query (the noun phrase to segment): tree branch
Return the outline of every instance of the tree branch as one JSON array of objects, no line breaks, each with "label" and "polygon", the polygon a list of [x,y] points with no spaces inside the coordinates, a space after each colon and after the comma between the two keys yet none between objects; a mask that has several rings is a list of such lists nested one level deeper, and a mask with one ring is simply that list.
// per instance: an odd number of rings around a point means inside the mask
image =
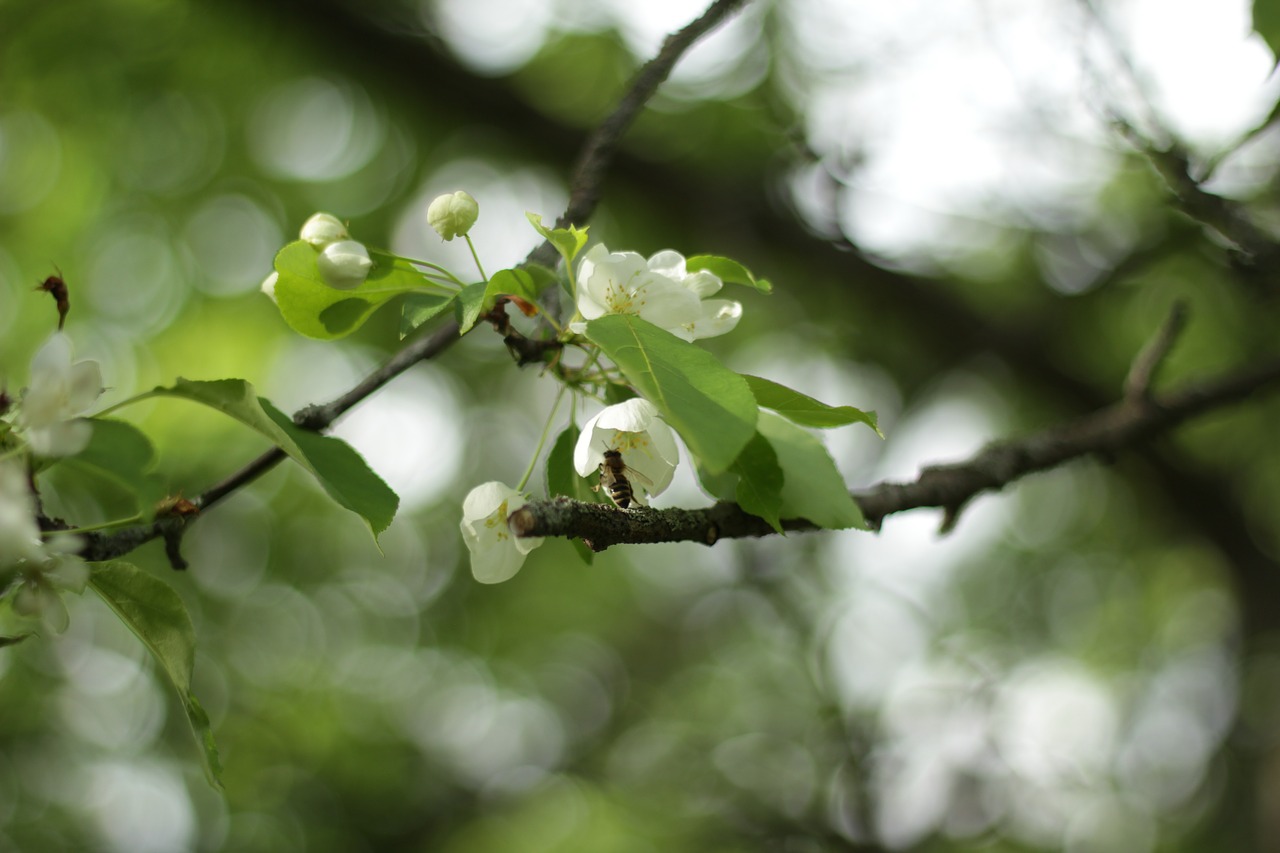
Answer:
[{"label": "tree branch", "polygon": [[[641,68],[631,82],[619,104],[593,131],[582,148],[571,173],[569,205],[557,221],[557,228],[584,223],[594,211],[600,200],[605,172],[612,162],[622,137],[680,59],[696,41],[716,27],[728,16],[744,4],[746,0],[716,0],[699,18],[666,38],[658,54]],[[528,261],[554,266],[557,252],[547,240],[530,254]]]},{"label": "tree branch", "polygon": [[[921,507],[941,507],[947,512],[947,524],[953,524],[961,509],[980,493],[998,490],[1028,474],[1049,469],[1087,455],[1114,452],[1169,429],[1198,414],[1235,402],[1280,381],[1280,359],[1236,373],[1225,375],[1160,396],[1131,397],[1075,420],[1020,439],[995,442],[964,462],[926,467],[917,479],[908,483],[885,483],[853,496],[874,529],[889,515]],[[515,535],[581,537],[596,552],[616,544],[692,541],[713,544],[720,539],[765,536],[773,532],[766,522],[725,501],[701,510],[643,508],[624,511],[601,505],[558,498],[531,502],[512,514],[508,523]],[[802,518],[783,521],[785,530],[812,530],[816,527]]]},{"label": "tree branch", "polygon": [[569,207],[559,221],[561,227],[585,220],[599,203],[604,173],[623,135],[669,75],[680,58],[697,40],[720,24],[724,19],[744,4],[746,0],[716,0],[703,15],[682,29],[666,38],[659,53],[639,70],[618,107],[593,131],[573,167]]}]

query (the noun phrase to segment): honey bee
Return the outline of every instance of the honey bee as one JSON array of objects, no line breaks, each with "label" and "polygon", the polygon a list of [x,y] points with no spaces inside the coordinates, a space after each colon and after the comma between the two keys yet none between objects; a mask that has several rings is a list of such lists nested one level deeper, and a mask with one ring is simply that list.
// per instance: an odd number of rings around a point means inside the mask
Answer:
[{"label": "honey bee", "polygon": [[634,494],[631,479],[635,479],[639,483],[652,487],[652,482],[646,477],[625,464],[619,451],[607,449],[604,453],[604,460],[600,465],[600,484],[597,488],[603,488],[619,509],[628,509],[632,503],[641,503]]}]

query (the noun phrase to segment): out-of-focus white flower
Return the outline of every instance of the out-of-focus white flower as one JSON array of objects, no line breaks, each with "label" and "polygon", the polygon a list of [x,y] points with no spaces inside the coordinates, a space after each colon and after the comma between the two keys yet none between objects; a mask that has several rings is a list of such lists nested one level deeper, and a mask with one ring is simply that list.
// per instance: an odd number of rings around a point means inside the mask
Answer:
[{"label": "out-of-focus white flower", "polygon": [[42,561],[45,556],[39,528],[36,521],[36,504],[22,465],[13,461],[0,462],[0,571],[12,568],[21,563]]},{"label": "out-of-focus white flower", "polygon": [[470,552],[472,573],[478,582],[491,584],[505,581],[516,574],[531,551],[543,543],[543,539],[538,537],[517,537],[512,534],[507,525],[510,514],[528,502],[523,495],[501,482],[491,481],[476,487],[470,491],[463,503],[463,516],[460,526],[464,541]]},{"label": "out-of-focus white flower", "polygon": [[47,547],[48,555],[44,562],[22,569],[13,601],[14,610],[20,615],[39,618],[49,630],[60,634],[69,626],[69,614],[60,594],[65,591],[81,594],[89,579],[90,572],[88,564],[70,552],[79,547],[79,538],[72,536],[65,536],[50,542]]},{"label": "out-of-focus white flower", "polygon": [[62,332],[54,334],[36,353],[32,361],[28,386],[22,400],[18,422],[32,451],[43,456],[63,456],[75,454],[88,445],[92,432],[91,424],[77,417],[90,407],[103,391],[101,369],[96,361],[87,360],[72,363],[72,343]]},{"label": "out-of-focus white flower", "polygon": [[348,231],[344,223],[334,216],[323,212],[316,212],[305,222],[300,231],[300,239],[308,243],[318,251],[322,250],[333,243],[350,239]]},{"label": "out-of-focus white flower", "polygon": [[373,263],[365,246],[360,241],[344,240],[327,245],[317,258],[317,265],[322,277],[329,286],[341,290],[348,290],[356,288],[366,280]]},{"label": "out-of-focus white flower", "polygon": [[678,459],[678,453],[673,431],[662,419],[656,407],[647,400],[637,397],[605,408],[586,423],[575,447],[573,465],[580,476],[587,477],[598,470],[607,450],[620,452],[624,464],[644,479],[631,479],[635,500],[643,504],[641,490],[651,496],[659,494],[670,485]]},{"label": "out-of-focus white flower", "polygon": [[260,291],[270,298],[273,303],[277,301],[275,291],[279,276],[278,273],[274,271],[265,277],[260,286]]},{"label": "out-of-focus white flower", "polygon": [[[706,270],[688,274],[684,257],[671,250],[660,251],[647,260],[632,252],[609,252],[603,244],[598,244],[587,252],[579,266],[577,302],[578,312],[588,321],[610,313],[637,315],[687,341],[724,334],[736,326],[742,310],[740,303],[722,299],[704,299],[724,286],[718,277]],[[571,330],[581,334],[585,329],[585,322],[570,323]]]},{"label": "out-of-focus white flower", "polygon": [[75,555],[81,544],[79,538],[71,535],[59,535],[47,541],[42,540],[35,515],[36,505],[22,466],[12,462],[0,463],[0,593],[4,593],[13,577],[17,579],[12,592],[14,610],[20,615],[40,618],[50,630],[60,633],[67,627],[69,616],[59,593],[65,590],[81,593],[89,578],[89,566]]},{"label": "out-of-focus white flower", "polygon": [[467,234],[478,218],[478,204],[472,195],[460,190],[453,193],[440,195],[431,202],[427,211],[427,223],[446,241]]}]

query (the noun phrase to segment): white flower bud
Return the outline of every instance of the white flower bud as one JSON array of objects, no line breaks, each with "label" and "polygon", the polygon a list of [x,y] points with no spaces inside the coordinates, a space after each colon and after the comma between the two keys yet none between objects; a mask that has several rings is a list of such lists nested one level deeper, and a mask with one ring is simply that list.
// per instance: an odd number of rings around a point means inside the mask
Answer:
[{"label": "white flower bud", "polygon": [[473,197],[464,191],[459,191],[439,196],[431,202],[427,212],[428,224],[446,241],[467,234],[478,218],[478,204]]},{"label": "white flower bud", "polygon": [[262,282],[260,286],[261,292],[271,299],[272,303],[277,302],[275,292],[276,286],[279,278],[278,273],[273,271]]},{"label": "white flower bud", "polygon": [[318,251],[322,250],[333,243],[349,239],[350,236],[345,225],[333,215],[327,213],[319,212],[314,214],[305,222],[300,231],[300,239],[308,243]]},{"label": "white flower bud", "polygon": [[317,264],[322,277],[329,286],[342,290],[351,290],[362,284],[367,277],[373,263],[364,245],[356,241],[346,240],[327,245],[317,258]]}]

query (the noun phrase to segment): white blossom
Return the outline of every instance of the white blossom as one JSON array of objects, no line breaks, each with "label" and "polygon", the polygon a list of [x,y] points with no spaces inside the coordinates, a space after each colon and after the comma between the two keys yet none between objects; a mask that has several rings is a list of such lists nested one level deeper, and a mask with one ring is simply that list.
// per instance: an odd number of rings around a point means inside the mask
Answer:
[{"label": "white blossom", "polygon": [[642,503],[641,491],[651,496],[659,494],[670,485],[678,459],[678,453],[673,431],[662,419],[656,407],[647,400],[638,397],[604,408],[586,423],[575,447],[573,465],[580,476],[589,476],[597,471],[607,450],[619,451],[624,464],[640,478],[629,478],[637,501]]},{"label": "white blossom", "polygon": [[672,250],[663,250],[650,257],[647,264],[651,270],[676,282],[694,294],[700,300],[697,316],[681,326],[682,331],[671,329],[673,333],[687,340],[694,340],[722,335],[735,328],[742,313],[741,303],[733,300],[706,298],[721,290],[724,281],[706,269],[688,274],[685,257]]},{"label": "white blossom", "polygon": [[0,462],[0,572],[14,567],[24,562],[42,561],[45,555],[35,515],[36,505],[23,466],[15,461]]},{"label": "white blossom", "polygon": [[525,505],[528,501],[519,492],[500,482],[492,481],[479,485],[470,491],[463,503],[463,516],[460,527],[466,545],[470,552],[472,573],[478,582],[490,584],[503,582],[514,576],[524,563],[526,556],[544,541],[538,537],[515,537],[508,527],[508,519],[511,513]]},{"label": "white blossom", "polygon": [[56,633],[62,633],[69,626],[69,614],[60,594],[65,591],[82,593],[88,581],[90,573],[89,565],[71,552],[79,547],[79,538],[72,536],[63,536],[47,544],[47,558],[41,563],[29,566],[21,571],[13,602],[14,610],[20,615],[40,618],[46,627]]},{"label": "white blossom", "polygon": [[427,211],[427,223],[446,241],[467,234],[478,218],[478,204],[472,195],[460,190],[453,193],[440,195],[431,202]]},{"label": "white blossom", "polygon": [[63,456],[76,454],[88,444],[93,430],[90,423],[77,417],[90,407],[103,391],[101,371],[97,362],[87,360],[73,363],[71,342],[62,332],[54,334],[34,355],[30,370],[29,383],[22,400],[18,422],[32,451],[41,456]]},{"label": "white blossom", "polygon": [[[586,320],[592,320],[609,313],[637,315],[687,341],[724,334],[735,327],[742,312],[740,303],[729,300],[705,298],[721,289],[723,282],[707,270],[688,274],[684,257],[671,250],[660,251],[647,260],[633,252],[611,252],[602,244],[598,244],[587,252],[579,266],[577,292],[577,312]],[[569,328],[578,333],[585,331],[585,322],[574,321]]]},{"label": "white blossom", "polygon": [[352,240],[344,240],[327,245],[321,252],[317,259],[318,268],[325,283],[337,290],[350,290],[356,288],[365,281],[373,264],[366,248],[362,243]]},{"label": "white blossom", "polygon": [[350,239],[348,231],[344,223],[332,214],[317,212],[307,219],[300,231],[300,239],[308,243],[318,251],[322,250],[333,243]]},{"label": "white blossom", "polygon": [[[579,266],[577,288],[577,312],[587,321],[609,314],[632,314],[669,331],[683,328],[684,324],[696,320],[699,311],[698,298],[693,292],[680,286],[670,278],[650,270],[644,258],[633,252],[609,252],[605,244],[598,244],[587,251]],[[579,333],[585,330],[585,323],[573,322],[570,329]]]},{"label": "white blossom", "polygon": [[78,537],[63,534],[46,541],[42,540],[35,515],[36,503],[22,465],[10,462],[0,464],[0,592],[5,592],[11,579],[17,578],[12,591],[14,609],[19,615],[40,618],[50,630],[60,633],[67,627],[69,617],[60,591],[82,592],[89,578],[89,566],[75,555],[81,544]]}]

